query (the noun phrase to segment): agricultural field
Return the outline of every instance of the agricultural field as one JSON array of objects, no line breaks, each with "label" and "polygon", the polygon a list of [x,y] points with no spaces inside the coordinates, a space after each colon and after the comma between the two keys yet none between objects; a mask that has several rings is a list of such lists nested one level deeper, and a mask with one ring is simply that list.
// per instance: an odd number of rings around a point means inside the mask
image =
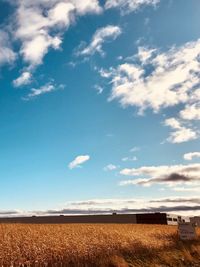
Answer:
[{"label": "agricultural field", "polygon": [[23,266],[45,266],[96,267],[126,267],[131,266],[140,267],[191,266],[200,266],[200,229],[198,229],[198,240],[189,242],[183,242],[178,239],[176,226],[156,225],[138,225],[116,224],[61,224],[57,225],[43,224],[0,224],[0,267]]}]

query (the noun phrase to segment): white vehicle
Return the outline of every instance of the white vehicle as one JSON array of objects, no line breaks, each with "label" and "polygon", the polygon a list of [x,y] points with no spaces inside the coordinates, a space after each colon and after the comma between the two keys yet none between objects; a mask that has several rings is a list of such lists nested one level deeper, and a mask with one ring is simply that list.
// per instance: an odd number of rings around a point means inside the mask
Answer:
[{"label": "white vehicle", "polygon": [[178,225],[179,222],[190,222],[190,218],[186,216],[182,216],[174,214],[167,214],[167,224],[170,225]]}]

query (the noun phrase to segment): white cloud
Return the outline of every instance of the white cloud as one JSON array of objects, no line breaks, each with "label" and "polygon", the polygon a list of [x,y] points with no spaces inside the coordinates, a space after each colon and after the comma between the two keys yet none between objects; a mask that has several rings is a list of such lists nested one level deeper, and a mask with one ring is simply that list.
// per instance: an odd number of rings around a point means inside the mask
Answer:
[{"label": "white cloud", "polygon": [[198,137],[197,133],[193,130],[189,128],[182,127],[181,129],[170,133],[170,135],[167,139],[167,141],[171,142],[172,143],[179,143],[186,142],[188,141],[197,139]]},{"label": "white cloud", "polygon": [[29,84],[31,81],[32,76],[30,72],[26,71],[24,72],[19,76],[21,77],[19,77],[13,81],[13,85],[16,87],[19,87],[20,86]]},{"label": "white cloud", "polygon": [[20,54],[22,55],[24,61],[30,65],[31,69],[42,63],[44,57],[50,48],[59,49],[61,45],[63,32],[65,32],[78,16],[82,16],[89,13],[99,14],[102,10],[97,0],[88,0],[84,1],[74,0],[56,0],[44,1],[38,0],[34,1],[26,0],[16,0],[16,11],[13,17],[12,21],[16,21],[12,25],[14,37],[21,42]]},{"label": "white cloud", "polygon": [[139,47],[138,50],[138,54],[137,56],[139,60],[140,60],[142,64],[146,64],[150,62],[148,61],[153,57],[153,53],[157,51],[155,49],[151,49],[144,47]]},{"label": "white cloud", "polygon": [[88,13],[97,14],[101,13],[103,10],[100,6],[98,0],[86,0],[82,1],[78,0],[72,0],[72,2],[75,6],[78,14],[80,15],[84,15]]},{"label": "white cloud", "polygon": [[[24,60],[34,67],[35,66],[42,63],[43,57],[47,53],[49,48],[52,47],[55,49],[59,48],[61,41],[60,34],[53,36],[51,35],[51,31],[55,27],[65,27],[69,26],[70,11],[73,11],[73,6],[69,4],[56,3],[53,7],[51,2],[43,2],[37,1],[32,3],[29,1],[18,1],[18,7],[16,13],[17,25],[15,31],[15,37],[21,41],[22,45],[20,52]],[[63,5],[62,9],[58,8],[60,4]],[[46,11],[46,16],[44,15],[44,11]],[[60,18],[58,17],[60,12]]]},{"label": "white cloud", "polygon": [[123,156],[122,161],[137,161],[137,157],[135,156],[131,157],[124,157]]},{"label": "white cloud", "polygon": [[170,188],[174,191],[179,192],[185,192],[183,193],[188,192],[192,192],[192,193],[196,192],[200,192],[200,187],[194,186],[196,187],[176,187]]},{"label": "white cloud", "polygon": [[29,101],[27,100],[31,100],[31,99],[47,93],[49,93],[56,90],[63,89],[64,87],[64,85],[58,85],[58,86],[52,83],[48,83],[46,84],[36,89],[37,88],[33,88],[31,89],[29,94],[25,97],[22,99]]},{"label": "white cloud", "polygon": [[23,216],[27,215],[27,216],[31,215],[29,213],[25,211],[19,210],[15,209],[17,210],[0,210],[0,217],[16,217]]},{"label": "white cloud", "polygon": [[104,167],[105,172],[106,171],[110,171],[115,170],[119,167],[117,166],[112,164],[108,164],[108,165]]},{"label": "white cloud", "polygon": [[165,120],[165,125],[170,127],[174,130],[169,134],[171,135],[167,138],[167,142],[168,141],[172,143],[179,143],[186,142],[192,140],[194,140],[198,138],[198,133],[194,130],[190,128],[186,128],[186,127],[181,125],[180,121],[174,118],[169,118]]},{"label": "white cloud", "polygon": [[187,160],[192,160],[194,158],[200,158],[200,152],[191,152],[189,153],[185,153],[183,156],[184,159]]},{"label": "white cloud", "polygon": [[0,31],[0,65],[6,64],[10,64],[14,62],[16,58],[16,54],[13,50],[10,43],[8,34],[5,31],[1,30]]},{"label": "white cloud", "polygon": [[88,155],[80,155],[76,157],[73,161],[69,163],[68,167],[70,168],[68,169],[73,169],[79,167],[84,163],[90,159],[90,156]]},{"label": "white cloud", "polygon": [[189,215],[193,216],[199,214],[200,216],[200,200],[199,196],[189,197],[173,197],[172,196],[165,198],[148,198],[144,197],[138,198],[114,199],[92,199],[81,201],[69,201],[60,207],[51,210],[33,211],[8,210],[0,211],[0,217],[29,216],[36,215],[40,216],[45,215],[56,215],[63,214],[67,215],[80,214],[112,214],[114,211],[120,214],[133,213],[156,212],[163,212],[180,214],[185,215]]},{"label": "white cloud", "polygon": [[165,125],[171,127],[173,129],[181,129],[182,128],[180,123],[177,119],[173,118],[169,118],[165,120]]},{"label": "white cloud", "polygon": [[165,125],[171,127],[173,131],[167,140],[173,143],[179,143],[197,139],[199,137],[199,133],[191,123],[195,124],[195,121],[200,119],[199,101],[200,97],[200,77],[198,73],[200,72],[200,63],[199,59],[200,49],[200,40],[189,42],[178,47],[174,47],[164,52],[154,49],[146,47],[138,47],[138,53],[128,58],[121,64],[116,67],[112,67],[108,70],[102,69],[99,72],[101,76],[109,80],[112,85],[112,89],[109,101],[118,100],[122,107],[127,107],[132,106],[138,109],[138,114],[143,115],[145,110],[150,109],[156,113],[164,109],[177,106],[179,109],[179,118],[171,118],[165,121]]},{"label": "white cloud", "polygon": [[33,39],[29,40],[31,41],[24,42],[21,50],[21,54],[22,54],[25,61],[29,63],[33,66],[35,66],[42,63],[42,60],[44,56],[48,51],[49,47],[53,47],[54,49],[58,49],[61,43],[61,39],[58,37],[54,37],[52,38],[48,36],[44,36],[40,35],[42,36],[37,36]]},{"label": "white cloud", "polygon": [[47,214],[92,214],[112,214],[112,212],[115,212],[123,214],[129,213],[154,212],[173,212],[186,215],[187,214],[193,214],[198,212],[200,215],[200,199],[198,195],[194,197],[179,197],[157,198],[148,198],[144,197],[140,198],[120,199],[94,199],[82,201],[67,202],[60,210],[58,209],[46,211]]},{"label": "white cloud", "polygon": [[186,105],[185,109],[183,109],[180,113],[180,117],[185,120],[200,120],[200,102],[198,103],[193,104],[189,105]]},{"label": "white cloud", "polygon": [[121,27],[110,25],[107,26],[99,29],[94,33],[94,34],[92,38],[91,43],[87,46],[83,48],[80,47],[76,53],[77,56],[89,56],[94,54],[97,52],[101,54],[102,55],[104,55],[104,52],[102,48],[102,45],[106,42],[110,40],[115,40],[122,32],[120,28]]},{"label": "white cloud", "polygon": [[132,148],[131,147],[130,152],[136,152],[140,150],[140,147],[136,147],[136,146]]},{"label": "white cloud", "polygon": [[110,71],[104,70],[102,67],[99,71],[100,76],[104,78],[109,78],[113,75],[112,74]]},{"label": "white cloud", "polygon": [[195,182],[200,182],[200,164],[189,164],[187,165],[175,165],[167,166],[169,165],[157,166],[144,166],[139,168],[135,168],[129,169],[128,168],[120,170],[120,174],[127,176],[135,176],[136,178],[134,179],[122,181],[121,180],[120,185],[138,185],[149,186],[153,184],[165,184],[169,186],[171,186],[177,184],[186,184],[188,185]]},{"label": "white cloud", "polygon": [[[180,47],[173,48],[165,52],[160,52],[154,49],[151,55],[151,60],[148,60],[149,56],[141,55],[141,48],[139,48],[139,53],[134,57],[139,59],[140,63],[125,63],[121,64],[116,68],[112,68],[106,71],[108,78],[112,77],[111,81],[113,86],[110,100],[118,99],[123,107],[132,106],[138,107],[140,113],[149,108],[156,112],[157,112],[164,108],[175,106],[181,103],[187,103],[191,101],[193,102],[198,100],[197,95],[195,96],[196,89],[195,87],[199,85],[200,81],[198,74],[200,70],[200,64],[198,58],[200,51],[200,40],[188,43]],[[147,67],[153,70],[147,73],[146,70]],[[146,53],[148,54],[146,47],[145,49]]]},{"label": "white cloud", "polygon": [[132,11],[136,11],[142,7],[144,6],[148,6],[150,5],[154,6],[159,3],[160,0],[106,0],[105,7],[106,9],[115,8],[119,8],[121,10],[122,14],[128,13]]}]

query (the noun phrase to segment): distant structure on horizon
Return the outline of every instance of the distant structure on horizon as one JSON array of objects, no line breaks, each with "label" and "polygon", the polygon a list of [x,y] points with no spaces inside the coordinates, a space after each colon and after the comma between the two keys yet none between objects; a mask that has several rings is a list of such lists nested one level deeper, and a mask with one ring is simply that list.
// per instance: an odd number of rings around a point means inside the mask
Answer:
[{"label": "distant structure on horizon", "polygon": [[[162,213],[156,212],[158,213],[124,214],[119,214],[115,213],[106,215],[71,215],[49,216],[42,216],[22,217],[18,217],[0,218],[0,223],[18,223],[53,224],[77,223],[100,223],[104,224],[108,223],[141,224],[155,224],[172,225],[176,225],[180,222],[190,222],[190,218],[185,216],[181,216],[173,214]],[[200,224],[200,219],[199,222]]]}]

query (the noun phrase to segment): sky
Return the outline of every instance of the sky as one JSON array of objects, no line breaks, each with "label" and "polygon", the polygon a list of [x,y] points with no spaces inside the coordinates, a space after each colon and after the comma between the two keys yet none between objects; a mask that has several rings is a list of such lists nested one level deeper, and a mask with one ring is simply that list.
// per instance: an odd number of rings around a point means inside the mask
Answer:
[{"label": "sky", "polygon": [[9,216],[39,214],[74,214],[122,212],[150,212],[159,211],[195,215],[200,215],[200,90],[200,0],[147,0],[82,0],[0,0],[0,185],[0,216]]}]

